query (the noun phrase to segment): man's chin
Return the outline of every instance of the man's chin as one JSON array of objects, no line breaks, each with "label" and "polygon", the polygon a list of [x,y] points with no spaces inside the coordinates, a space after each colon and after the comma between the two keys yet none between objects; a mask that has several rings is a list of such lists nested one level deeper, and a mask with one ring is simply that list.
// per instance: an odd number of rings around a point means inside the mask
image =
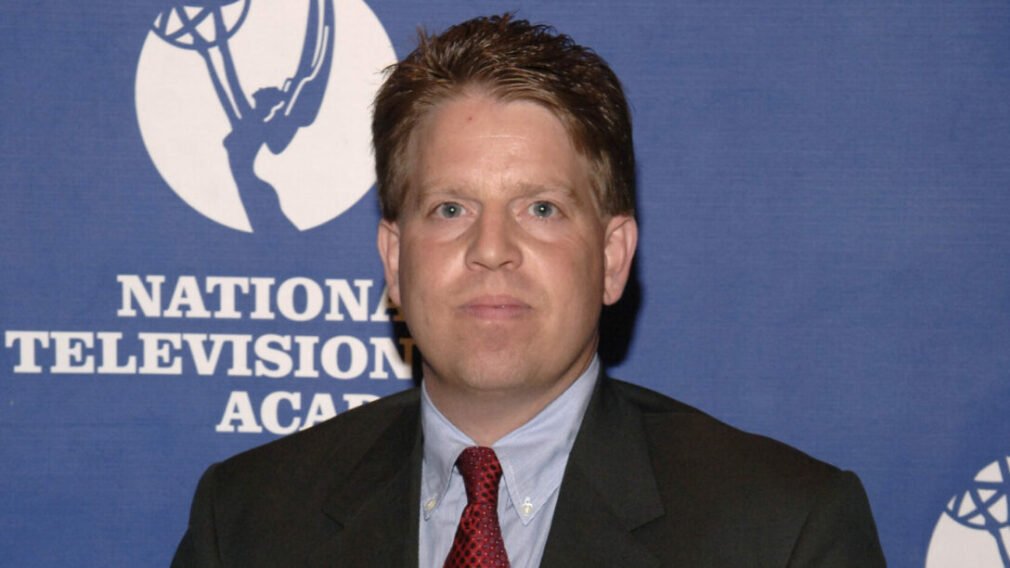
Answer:
[{"label": "man's chin", "polygon": [[502,351],[481,353],[479,364],[458,366],[447,366],[444,372],[439,373],[429,366],[425,366],[425,380],[443,389],[488,396],[504,396],[517,393],[533,387],[537,379],[521,365],[522,359],[518,354]]}]

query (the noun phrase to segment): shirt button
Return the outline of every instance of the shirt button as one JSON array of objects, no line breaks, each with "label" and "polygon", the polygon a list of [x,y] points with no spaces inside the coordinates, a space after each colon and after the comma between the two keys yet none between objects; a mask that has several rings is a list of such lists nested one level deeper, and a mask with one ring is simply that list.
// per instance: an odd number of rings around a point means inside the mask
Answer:
[{"label": "shirt button", "polygon": [[529,516],[533,513],[534,507],[529,497],[526,497],[520,507],[520,511],[523,516]]},{"label": "shirt button", "polygon": [[424,503],[424,511],[429,512],[433,510],[437,504],[437,500],[435,498],[431,498]]}]

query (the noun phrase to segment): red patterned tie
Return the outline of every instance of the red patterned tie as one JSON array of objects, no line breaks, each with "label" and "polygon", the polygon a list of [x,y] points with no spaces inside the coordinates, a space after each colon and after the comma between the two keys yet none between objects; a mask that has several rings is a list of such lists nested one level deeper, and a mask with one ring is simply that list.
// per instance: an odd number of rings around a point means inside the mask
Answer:
[{"label": "red patterned tie", "polygon": [[493,450],[487,447],[469,447],[462,452],[456,463],[458,469],[463,477],[468,503],[461,516],[452,547],[444,564],[444,568],[508,568],[509,563],[497,514],[499,484],[502,474],[502,468]]}]

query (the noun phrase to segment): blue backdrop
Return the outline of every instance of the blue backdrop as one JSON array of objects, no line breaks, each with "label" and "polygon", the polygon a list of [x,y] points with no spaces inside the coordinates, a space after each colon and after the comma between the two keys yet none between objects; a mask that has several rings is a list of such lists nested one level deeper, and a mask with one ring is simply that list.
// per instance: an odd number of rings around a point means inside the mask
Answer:
[{"label": "blue backdrop", "polygon": [[189,502],[202,469],[217,460],[410,384],[411,344],[395,339],[373,242],[377,218],[367,134],[368,102],[382,66],[412,49],[417,25],[436,30],[471,16],[518,9],[521,17],[552,24],[603,55],[623,80],[635,115],[642,239],[630,296],[604,322],[610,373],[669,394],[744,429],[769,435],[859,474],[866,485],[889,563],[895,566],[1007,566],[1007,489],[1010,479],[1010,136],[1010,4],[1004,0],[885,2],[877,0],[501,2],[370,0],[235,0],[217,12],[160,1],[13,2],[0,5],[0,334],[0,555],[9,566],[166,566],[186,525]]}]

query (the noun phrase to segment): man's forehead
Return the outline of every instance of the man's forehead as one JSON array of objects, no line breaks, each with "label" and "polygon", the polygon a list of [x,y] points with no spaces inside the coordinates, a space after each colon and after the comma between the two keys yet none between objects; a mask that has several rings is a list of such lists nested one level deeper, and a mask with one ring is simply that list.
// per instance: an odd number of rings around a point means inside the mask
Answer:
[{"label": "man's forehead", "polygon": [[[446,99],[428,109],[417,122],[409,138],[402,164],[408,193],[451,189],[452,180],[439,179],[452,170],[479,167],[476,161],[483,159],[513,158],[516,168],[520,169],[529,162],[539,162],[541,172],[561,171],[568,165],[570,170],[544,179],[514,181],[526,190],[534,189],[576,193],[583,180],[593,176],[593,163],[576,146],[572,135],[553,111],[536,101],[524,99],[504,99],[482,90],[465,92]],[[479,150],[491,147],[496,151],[490,155]],[[544,155],[551,155],[555,160],[544,160]]]}]

